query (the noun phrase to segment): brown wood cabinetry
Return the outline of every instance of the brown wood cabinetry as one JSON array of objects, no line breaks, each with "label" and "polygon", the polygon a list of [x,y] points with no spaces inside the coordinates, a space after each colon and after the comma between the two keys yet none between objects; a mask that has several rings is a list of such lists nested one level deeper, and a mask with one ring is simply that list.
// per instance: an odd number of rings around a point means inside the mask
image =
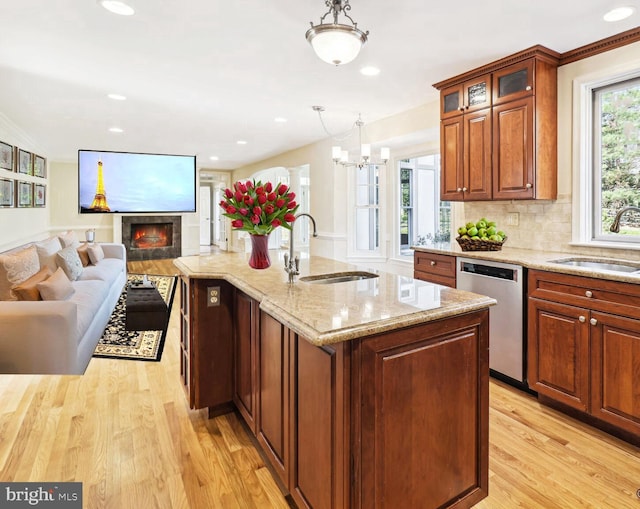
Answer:
[{"label": "brown wood cabinetry", "polygon": [[[434,85],[441,93],[441,200],[555,199],[557,195],[557,93],[556,72],[559,54],[541,46],[537,46]],[[464,103],[481,84],[486,84],[482,101],[469,105]],[[458,98],[458,108],[454,108]]]},{"label": "brown wood cabinetry", "polygon": [[640,376],[640,289],[638,285],[563,274],[531,270],[529,276],[528,378],[530,387],[541,395],[578,410],[608,425],[608,430],[615,429],[640,437],[640,386],[636,383]]},{"label": "brown wood cabinetry", "polygon": [[234,372],[233,401],[249,427],[255,435],[256,431],[256,421],[255,417],[257,408],[256,396],[257,378],[257,338],[259,337],[258,302],[248,296],[239,290],[234,289],[234,342],[233,346],[234,358]]},{"label": "brown wood cabinetry", "polygon": [[211,414],[228,410],[233,394],[232,336],[233,332],[232,311],[233,286],[223,280],[193,279],[181,277],[181,378],[191,408],[209,408]]},{"label": "brown wood cabinetry", "polygon": [[455,288],[456,286],[456,257],[454,256],[430,253],[418,251],[414,251],[414,278]]}]

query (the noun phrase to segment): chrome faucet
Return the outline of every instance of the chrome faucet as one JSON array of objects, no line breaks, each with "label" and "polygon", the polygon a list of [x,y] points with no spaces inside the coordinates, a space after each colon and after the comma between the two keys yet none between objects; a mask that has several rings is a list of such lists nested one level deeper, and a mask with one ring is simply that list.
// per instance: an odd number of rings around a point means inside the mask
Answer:
[{"label": "chrome faucet", "polygon": [[634,210],[640,213],[640,208],[633,206],[626,206],[619,210],[616,214],[613,223],[610,228],[610,232],[619,233],[620,227],[620,221],[623,214],[629,211]]},{"label": "chrome faucet", "polygon": [[294,283],[295,276],[299,274],[299,257],[294,255],[294,227],[298,218],[305,216],[311,220],[313,227],[313,237],[317,237],[316,223],[314,218],[309,213],[301,213],[296,216],[294,221],[291,226],[289,245],[289,253],[285,253],[284,260],[285,265],[284,270],[288,273],[289,279],[289,283]]}]

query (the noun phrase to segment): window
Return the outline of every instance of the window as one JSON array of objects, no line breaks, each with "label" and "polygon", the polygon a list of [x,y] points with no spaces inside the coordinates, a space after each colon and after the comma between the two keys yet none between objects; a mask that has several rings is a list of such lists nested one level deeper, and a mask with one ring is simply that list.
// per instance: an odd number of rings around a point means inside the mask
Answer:
[{"label": "window", "polygon": [[361,168],[356,169],[356,202],[355,235],[356,243],[355,247],[358,252],[366,251],[371,252],[377,252],[380,247],[380,214],[379,183],[380,171],[378,165],[366,165]]},{"label": "window", "polygon": [[423,245],[450,241],[451,206],[449,202],[441,202],[439,198],[440,186],[440,154],[432,154],[415,158],[402,160],[398,163],[399,185],[399,236],[398,240],[399,252],[402,256],[413,256],[412,245]]},{"label": "window", "polygon": [[592,109],[593,145],[592,182],[593,195],[592,238],[598,240],[640,243],[640,212],[632,210],[625,213],[620,222],[619,233],[612,232],[610,228],[617,213],[622,209],[629,206],[640,207],[640,78],[635,78],[592,89],[593,104]]}]

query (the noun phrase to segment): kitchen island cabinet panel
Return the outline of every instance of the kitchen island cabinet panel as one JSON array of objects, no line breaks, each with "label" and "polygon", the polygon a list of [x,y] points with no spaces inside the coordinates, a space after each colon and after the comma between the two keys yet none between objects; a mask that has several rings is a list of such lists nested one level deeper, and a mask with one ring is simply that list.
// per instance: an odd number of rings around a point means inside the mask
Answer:
[{"label": "kitchen island cabinet panel", "polygon": [[249,427],[254,434],[256,433],[256,375],[256,361],[257,339],[259,330],[258,315],[258,302],[236,289],[235,293],[234,312],[235,333],[234,338],[234,386],[233,401]]},{"label": "kitchen island cabinet panel", "polygon": [[303,338],[296,336],[292,367],[292,400],[294,404],[291,423],[292,432],[290,490],[299,508],[328,509],[349,507],[349,480],[348,391],[347,381],[349,371],[347,350],[349,345],[340,344],[318,348],[312,345]]},{"label": "kitchen island cabinet panel", "polygon": [[362,341],[354,354],[359,358],[361,411],[356,428],[361,446],[357,469],[361,472],[358,508],[388,507],[470,507],[486,496],[488,488],[488,428],[480,424],[488,420],[488,313],[477,313],[459,317],[455,322],[440,322],[396,332]]},{"label": "kitchen island cabinet panel", "polygon": [[259,381],[257,433],[258,440],[284,485],[288,485],[289,441],[288,425],[289,421],[289,330],[283,325],[268,314],[260,312],[260,334],[258,338],[258,377]]}]

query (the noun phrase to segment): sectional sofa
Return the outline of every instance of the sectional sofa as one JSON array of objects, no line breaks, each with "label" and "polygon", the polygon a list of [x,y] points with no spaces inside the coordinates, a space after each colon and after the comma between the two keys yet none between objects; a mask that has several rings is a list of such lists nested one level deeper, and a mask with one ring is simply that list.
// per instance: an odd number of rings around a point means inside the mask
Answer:
[{"label": "sectional sofa", "polygon": [[71,231],[58,236],[22,246],[0,254],[0,373],[37,374],[80,374],[84,373],[127,279],[125,247],[121,244],[104,243],[98,244],[81,244]]}]

